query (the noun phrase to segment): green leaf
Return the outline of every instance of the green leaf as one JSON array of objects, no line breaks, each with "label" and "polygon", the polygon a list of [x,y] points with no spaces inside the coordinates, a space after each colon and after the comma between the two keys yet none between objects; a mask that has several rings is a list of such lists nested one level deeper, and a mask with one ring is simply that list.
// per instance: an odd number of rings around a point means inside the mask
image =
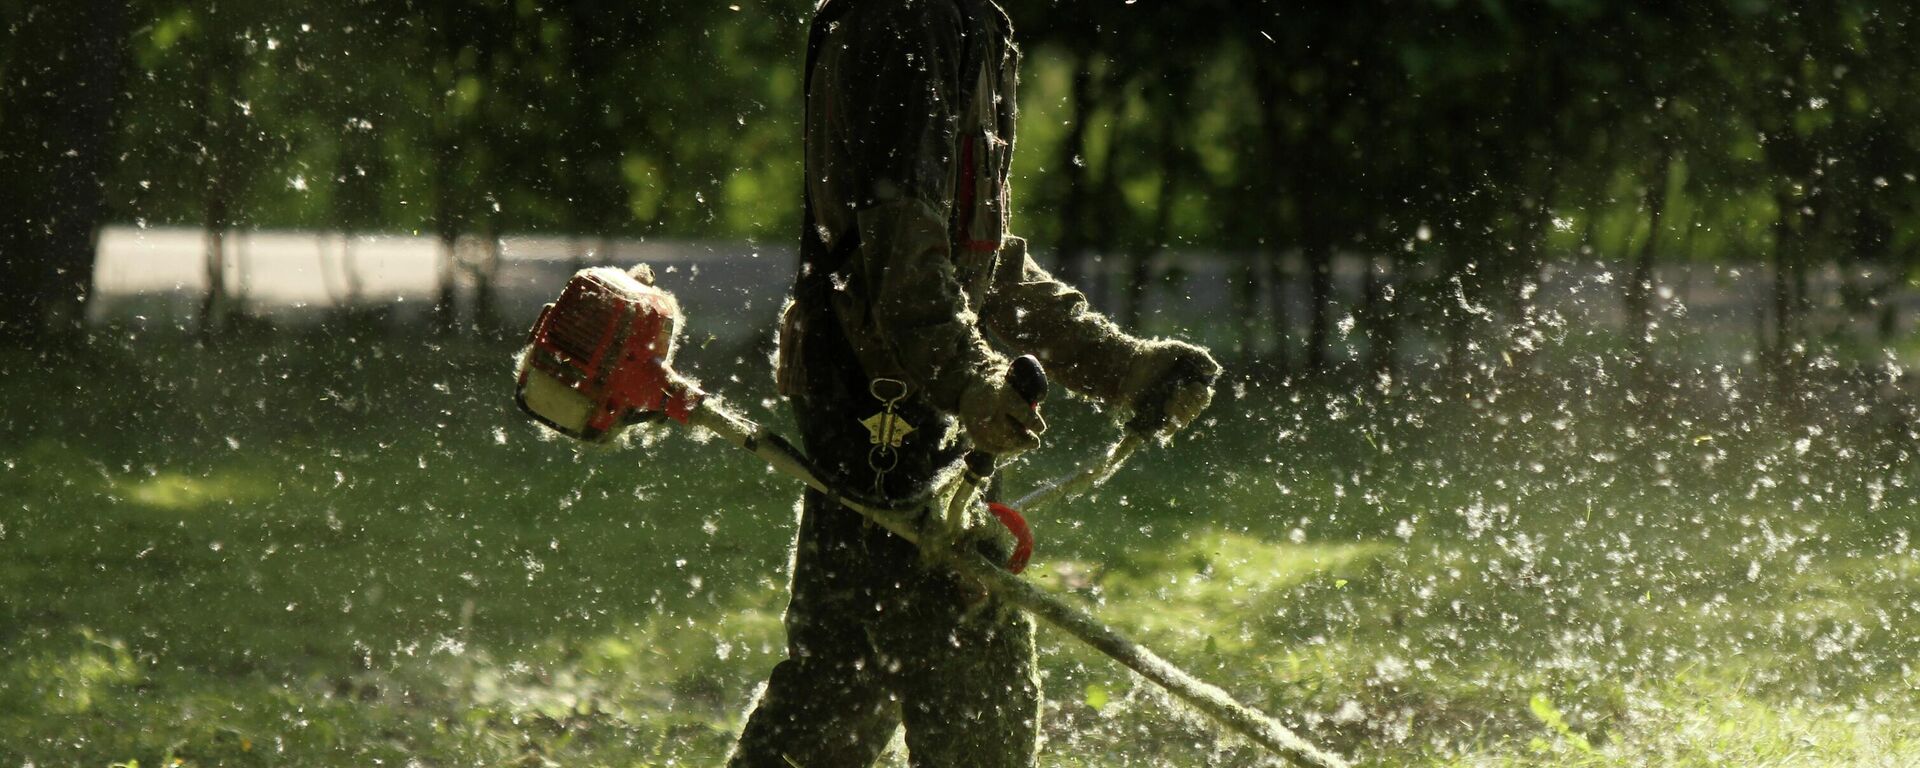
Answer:
[{"label": "green leaf", "polygon": [[1542,693],[1534,693],[1531,698],[1529,704],[1530,709],[1535,717],[1548,727],[1556,729],[1563,725],[1562,715],[1547,697]]},{"label": "green leaf", "polygon": [[1090,684],[1084,689],[1083,702],[1096,711],[1101,711],[1109,702],[1109,694],[1105,688],[1097,684]]},{"label": "green leaf", "polygon": [[1536,692],[1530,698],[1529,707],[1533,715],[1543,724],[1582,753],[1591,753],[1593,749],[1589,741],[1582,735],[1573,731],[1567,724],[1562,713],[1545,694]]}]

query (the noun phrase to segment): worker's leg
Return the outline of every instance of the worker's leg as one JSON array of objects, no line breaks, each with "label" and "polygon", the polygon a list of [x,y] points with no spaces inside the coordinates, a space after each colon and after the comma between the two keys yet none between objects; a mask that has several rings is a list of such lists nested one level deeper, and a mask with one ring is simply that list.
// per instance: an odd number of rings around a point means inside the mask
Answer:
[{"label": "worker's leg", "polygon": [[[905,655],[876,653],[881,637],[918,622],[925,569],[915,547],[849,510],[827,503],[822,495],[809,491],[795,554],[792,601],[788,610],[789,658],[778,666],[742,736],[733,764],[737,768],[860,768],[871,765],[899,724],[898,675],[912,671]],[[803,345],[809,386],[793,405],[805,450],[827,482],[850,493],[898,501],[921,497],[942,469],[957,461],[965,447],[945,439],[953,423],[915,394],[891,405],[893,414],[913,427],[897,450],[878,446],[863,423],[890,408],[875,392],[890,392],[861,373],[846,343],[829,317]],[[944,653],[914,652],[911,666],[945,662]],[[954,752],[953,766],[999,766],[1000,762],[979,762]],[[934,635],[922,632],[920,640],[891,644],[913,650]],[[951,600],[950,617],[933,619],[951,624],[961,604]]]},{"label": "worker's leg", "polygon": [[989,605],[969,605],[978,594],[959,587],[953,577],[929,575],[916,597],[921,599],[903,615],[905,622],[890,622],[878,647],[883,661],[897,654],[902,673],[898,681],[911,765],[917,768],[1031,768],[1036,763],[1041,695],[1036,668],[1032,620],[1023,614]]},{"label": "worker's leg", "polygon": [[863,768],[874,763],[899,724],[898,707],[882,678],[864,620],[875,613],[874,597],[865,582],[870,578],[857,514],[828,504],[819,494],[809,491],[795,550],[791,601],[787,612],[788,658],[777,665],[742,734],[729,765],[733,768]]}]

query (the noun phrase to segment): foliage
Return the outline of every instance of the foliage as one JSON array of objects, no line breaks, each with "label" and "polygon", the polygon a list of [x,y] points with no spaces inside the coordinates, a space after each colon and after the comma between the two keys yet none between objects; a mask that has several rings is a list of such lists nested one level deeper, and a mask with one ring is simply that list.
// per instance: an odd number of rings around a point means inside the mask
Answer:
[{"label": "foliage", "polygon": [[[1828,306],[1888,333],[1901,325],[1892,305],[1920,253],[1915,121],[1907,94],[1915,86],[1908,5],[1868,0],[1823,4],[1778,0],[1660,3],[1387,1],[1305,8],[1273,3],[1129,4],[1080,1],[1010,5],[1026,54],[1017,225],[1125,322],[1140,322],[1145,294],[1183,271],[1160,252],[1176,246],[1242,254],[1234,279],[1242,353],[1287,364],[1300,351],[1311,372],[1342,363],[1332,324],[1353,303],[1376,367],[1389,367],[1396,326],[1443,328],[1448,358],[1468,358],[1465,301],[1516,328],[1495,351],[1527,355],[1533,297],[1556,263],[1593,260],[1619,265],[1627,325],[1649,330],[1663,309],[1655,266],[1694,260],[1771,261],[1775,292],[1755,344],[1763,359],[1785,365],[1813,357],[1802,345],[1826,341],[1807,313]],[[164,223],[484,234],[528,230],[607,236],[742,237],[779,244],[793,238],[798,215],[802,42],[811,6],[803,0],[745,0],[739,3],[294,3],[222,8],[165,0],[133,0],[128,44],[133,74],[117,118],[119,158],[106,187],[112,218]],[[1364,257],[1369,281],[1356,297],[1332,274],[1338,253]],[[1294,281],[1305,283],[1305,333],[1290,315]],[[1808,281],[1829,265],[1842,279]]]},{"label": "foliage", "polygon": [[233,201],[246,224],[273,227],[428,230],[443,216],[461,230],[494,216],[500,228],[609,234],[672,231],[687,235],[767,233],[798,218],[773,214],[798,172],[782,169],[776,158],[797,158],[797,66],[784,60],[803,29],[804,3],[751,3],[751,12],[706,3],[300,3],[224,8],[157,0],[135,0],[142,21],[131,42],[139,83],[122,109],[121,132],[125,156],[112,189],[120,216],[155,223],[198,223],[198,202],[211,193],[192,169],[217,161],[235,173]]}]

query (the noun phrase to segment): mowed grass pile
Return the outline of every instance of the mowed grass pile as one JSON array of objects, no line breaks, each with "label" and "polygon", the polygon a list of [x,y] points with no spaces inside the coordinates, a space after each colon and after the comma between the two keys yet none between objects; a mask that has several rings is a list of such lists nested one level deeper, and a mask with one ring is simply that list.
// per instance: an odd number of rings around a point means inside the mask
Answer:
[{"label": "mowed grass pile", "polygon": [[[621,449],[587,450],[543,438],[512,409],[506,346],[316,334],[201,348],[165,338],[99,343],[82,355],[12,355],[0,391],[0,765],[702,765],[716,763],[779,649],[796,485],[722,446],[660,432]],[[1888,386],[1824,384],[1773,407],[1730,371],[1694,370],[1652,400],[1634,394],[1596,357],[1529,378],[1502,371],[1448,386],[1404,382],[1310,389],[1246,379],[1225,386],[1212,417],[1174,445],[1142,456],[1097,496],[1034,515],[1041,548],[1030,574],[1179,662],[1362,763],[1385,765],[1910,765],[1920,761],[1920,586],[1911,408]],[[1095,654],[1044,630],[1046,764],[1070,766],[1252,766],[1260,757]],[[1058,399],[1047,449],[1011,470],[1016,491],[1096,450],[1112,431],[1087,404]],[[710,347],[682,357],[713,386],[777,423],[760,358]]]}]

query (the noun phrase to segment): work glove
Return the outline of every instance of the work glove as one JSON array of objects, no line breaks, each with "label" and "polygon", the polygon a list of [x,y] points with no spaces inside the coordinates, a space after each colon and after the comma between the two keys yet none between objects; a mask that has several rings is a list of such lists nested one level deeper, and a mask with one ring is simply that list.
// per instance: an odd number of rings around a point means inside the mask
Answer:
[{"label": "work glove", "polygon": [[1221,367],[1204,348],[1177,340],[1153,340],[1143,345],[1121,387],[1121,406],[1133,414],[1128,427],[1145,437],[1169,436],[1191,423],[1211,402],[1213,384],[1221,372]]},{"label": "work glove", "polygon": [[1005,564],[1013,554],[1018,544],[1017,539],[1007,527],[982,510],[959,535],[957,543],[962,551],[976,553],[995,564]]},{"label": "work glove", "polygon": [[962,392],[957,417],[977,450],[998,456],[1008,456],[1037,447],[1046,426],[1036,407],[1015,391],[1006,374],[1007,366],[1003,362],[972,382]]},{"label": "work glove", "polygon": [[[997,566],[1008,563],[1018,545],[1018,541],[1008,528],[981,508],[969,526],[963,530],[955,542],[963,556],[970,553],[979,555]],[[966,606],[962,621],[984,621],[993,625],[1005,624],[1010,619],[1011,605],[995,597],[985,585],[968,578],[961,578],[961,603]]]}]

